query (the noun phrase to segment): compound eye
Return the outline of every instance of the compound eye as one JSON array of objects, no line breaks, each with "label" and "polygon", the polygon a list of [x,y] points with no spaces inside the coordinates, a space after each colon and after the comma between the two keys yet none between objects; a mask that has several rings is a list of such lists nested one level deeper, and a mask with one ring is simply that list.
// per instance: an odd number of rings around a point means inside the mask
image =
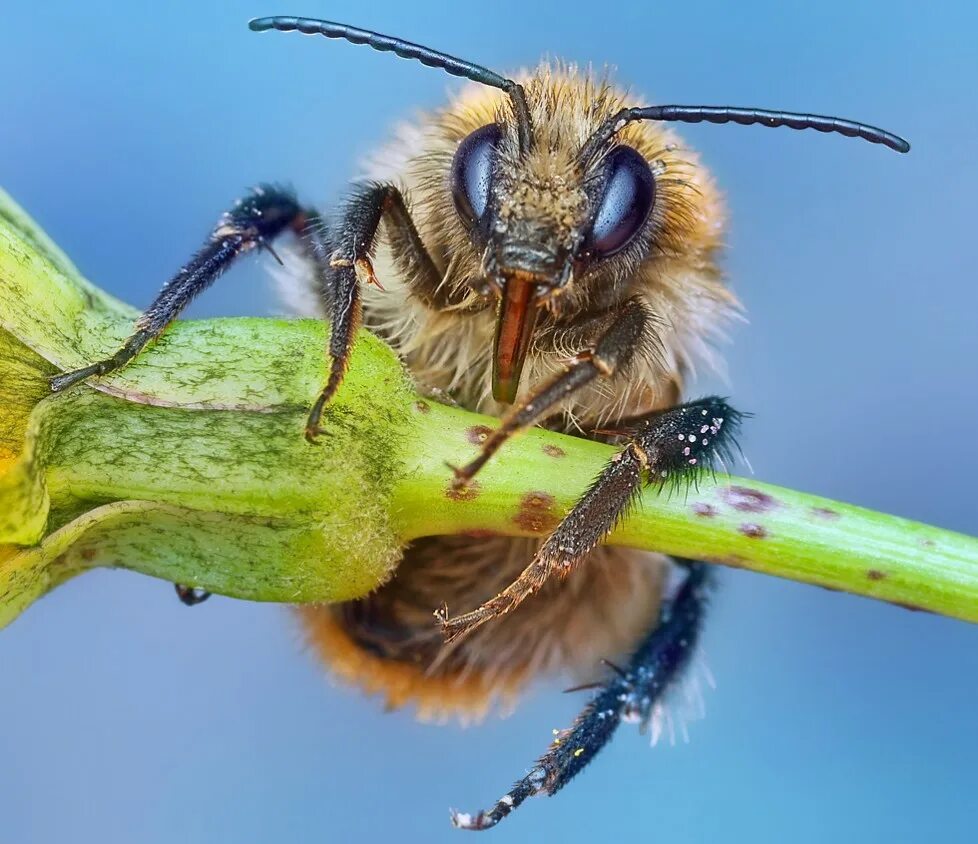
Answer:
[{"label": "compound eye", "polygon": [[470,226],[480,222],[488,209],[496,152],[502,137],[502,128],[497,124],[489,124],[469,134],[460,144],[454,156],[451,173],[451,189],[456,208],[461,218]]},{"label": "compound eye", "polygon": [[619,146],[607,158],[605,187],[587,239],[587,248],[598,257],[604,258],[613,255],[623,249],[644,226],[653,207],[655,196],[655,181],[647,160],[633,148],[626,146]]}]

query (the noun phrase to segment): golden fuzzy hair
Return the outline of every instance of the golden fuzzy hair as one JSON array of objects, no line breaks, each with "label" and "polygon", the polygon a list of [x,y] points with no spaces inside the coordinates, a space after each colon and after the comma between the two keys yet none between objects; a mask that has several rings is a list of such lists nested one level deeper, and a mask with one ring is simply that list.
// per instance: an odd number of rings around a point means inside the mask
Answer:
[{"label": "golden fuzzy hair", "polygon": [[[539,540],[457,536],[425,538],[407,549],[393,579],[370,596],[342,605],[298,610],[312,644],[339,676],[385,696],[390,707],[415,701],[422,716],[478,717],[496,700],[508,704],[529,678],[559,670],[590,681],[600,675],[602,658],[617,659],[631,651],[656,618],[665,567],[662,556],[600,546],[568,577],[550,583],[523,605],[447,648],[431,611],[446,604],[454,615],[473,609],[514,580],[534,554]],[[574,279],[545,330],[538,332],[524,370],[521,393],[556,372],[580,349],[572,321],[576,313],[604,308],[637,295],[657,323],[656,348],[645,350],[622,378],[606,379],[571,396],[547,426],[568,432],[583,431],[678,402],[685,375],[697,361],[713,362],[712,343],[739,306],[723,284],[716,262],[723,238],[723,207],[710,177],[670,128],[653,122],[627,124],[616,139],[645,156],[655,176],[656,196],[647,243],[635,245],[589,278]],[[454,206],[448,177],[457,145],[472,132],[493,121],[512,122],[509,101],[501,91],[472,84],[445,109],[402,127],[394,143],[369,162],[367,178],[396,184],[402,191],[422,239],[443,274],[443,286],[453,306],[437,312],[411,295],[382,236],[373,264],[385,290],[364,289],[364,325],[393,345],[423,388],[444,391],[462,406],[499,416],[506,409],[490,395],[494,310],[473,293],[469,283],[479,279],[483,260]],[[579,224],[587,204],[575,152],[607,117],[632,102],[622,91],[571,66],[544,64],[523,78],[534,129],[533,148],[519,164],[509,160],[505,143],[500,152],[500,214],[522,215],[561,232]]]}]

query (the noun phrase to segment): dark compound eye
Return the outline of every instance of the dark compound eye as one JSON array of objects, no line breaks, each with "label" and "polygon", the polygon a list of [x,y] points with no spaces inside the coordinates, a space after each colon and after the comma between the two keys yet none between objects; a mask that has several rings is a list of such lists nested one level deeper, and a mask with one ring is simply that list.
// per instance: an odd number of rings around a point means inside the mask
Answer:
[{"label": "dark compound eye", "polygon": [[496,150],[502,138],[502,130],[498,124],[490,124],[473,132],[463,140],[456,151],[452,166],[451,177],[451,189],[456,208],[461,218],[470,225],[476,224],[483,218],[489,203],[491,181],[495,162]]},{"label": "dark compound eye", "polygon": [[647,161],[633,148],[626,146],[619,146],[609,156],[606,163],[606,179],[604,192],[600,200],[586,244],[587,249],[599,257],[609,257],[624,248],[643,227],[653,207],[655,196],[655,181]]}]

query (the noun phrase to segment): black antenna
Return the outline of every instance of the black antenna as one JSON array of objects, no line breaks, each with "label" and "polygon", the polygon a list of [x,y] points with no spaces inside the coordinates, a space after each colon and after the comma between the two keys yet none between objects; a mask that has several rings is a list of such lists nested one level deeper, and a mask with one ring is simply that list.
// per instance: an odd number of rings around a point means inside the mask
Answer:
[{"label": "black antenna", "polygon": [[517,120],[517,129],[520,149],[524,152],[530,148],[532,124],[524,90],[521,85],[492,71],[487,68],[411,42],[374,32],[335,22],[309,18],[276,16],[252,19],[248,27],[253,31],[260,32],[272,30],[284,32],[297,31],[304,34],[316,34],[331,38],[343,39],[354,44],[365,44],[378,51],[393,52],[399,57],[418,60],[426,66],[443,69],[447,73],[500,89],[509,94],[512,99]]},{"label": "black antenna", "polygon": [[837,133],[849,137],[857,137],[870,142],[884,145],[898,152],[907,153],[911,146],[905,139],[877,127],[836,117],[748,108],[700,106],[663,105],[651,107],[623,109],[602,123],[580,151],[580,160],[587,162],[619,131],[628,123],[637,120],[650,120],[692,123],[707,122],[718,124],[733,122],[742,125],[758,124],[769,127],[786,127],[799,130],[812,129],[827,133]]}]

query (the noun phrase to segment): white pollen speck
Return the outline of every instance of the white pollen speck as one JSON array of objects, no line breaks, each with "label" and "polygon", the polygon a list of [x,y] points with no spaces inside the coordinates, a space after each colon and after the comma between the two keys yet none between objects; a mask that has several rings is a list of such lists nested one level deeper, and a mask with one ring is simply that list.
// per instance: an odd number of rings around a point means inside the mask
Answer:
[{"label": "white pollen speck", "polygon": [[704,408],[701,412],[702,415],[704,416],[708,415],[708,411],[705,409]]},{"label": "white pollen speck", "polygon": [[708,425],[703,425],[700,429],[700,433],[703,434],[707,432],[710,428],[710,426]]},{"label": "white pollen speck", "polygon": [[702,441],[702,445],[706,446],[708,443],[709,442],[707,438],[703,438]]},{"label": "white pollen speck", "polygon": [[667,470],[664,470],[660,471],[660,476],[664,478],[669,476],[667,475],[669,474]]},{"label": "white pollen speck", "polygon": [[697,462],[696,458],[692,458],[688,461],[690,465],[695,465]]},{"label": "white pollen speck", "polygon": [[692,443],[696,441],[696,437],[694,434],[690,434],[689,436],[688,434],[688,441]]},{"label": "white pollen speck", "polygon": [[501,798],[499,802],[504,805],[508,806],[512,806],[514,801],[510,794],[506,794]]},{"label": "white pollen speck", "polygon": [[683,455],[685,456],[689,456],[691,452],[690,446],[686,446],[683,451]]},{"label": "white pollen speck", "polygon": [[678,436],[678,440],[680,441],[684,441],[685,437],[684,435],[680,433]]}]

